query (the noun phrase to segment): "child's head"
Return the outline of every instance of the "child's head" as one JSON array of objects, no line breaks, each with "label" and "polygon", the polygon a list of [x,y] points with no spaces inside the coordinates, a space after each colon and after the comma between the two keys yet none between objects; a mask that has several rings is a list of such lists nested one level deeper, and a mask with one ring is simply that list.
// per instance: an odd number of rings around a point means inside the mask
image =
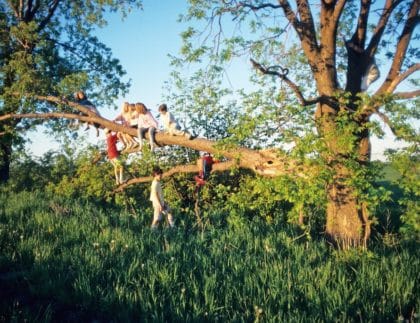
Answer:
[{"label": "child's head", "polygon": [[124,102],[122,107],[122,111],[125,113],[128,113],[130,110],[130,104],[128,102]]},{"label": "child's head", "polygon": [[165,114],[166,113],[168,109],[167,110],[167,105],[165,104],[161,104],[158,109],[158,110],[161,114]]},{"label": "child's head", "polygon": [[154,167],[152,172],[153,176],[153,177],[157,178],[155,177],[161,177],[161,176],[163,173],[160,167],[156,166],[157,167]]},{"label": "child's head", "polygon": [[104,132],[107,137],[109,134],[111,134],[111,130],[107,128],[104,128]]},{"label": "child's head", "polygon": [[76,100],[84,100],[86,97],[85,93],[82,91],[76,91],[78,92],[74,93],[74,96]]},{"label": "child's head", "polygon": [[137,103],[135,104],[136,110],[137,112],[141,114],[146,114],[148,110],[147,110],[146,106],[142,103]]}]

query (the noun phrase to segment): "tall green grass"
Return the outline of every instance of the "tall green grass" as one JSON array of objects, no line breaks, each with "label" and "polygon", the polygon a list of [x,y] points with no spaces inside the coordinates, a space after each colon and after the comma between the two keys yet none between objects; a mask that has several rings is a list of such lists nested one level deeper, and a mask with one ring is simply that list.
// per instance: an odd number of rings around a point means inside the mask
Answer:
[{"label": "tall green grass", "polygon": [[194,220],[182,214],[177,214],[179,226],[175,229],[153,231],[148,228],[151,217],[151,209],[138,210],[136,217],[126,211],[112,209],[79,201],[56,201],[38,193],[24,192],[12,195],[3,193],[0,197],[0,321],[57,321],[64,322],[85,321],[114,322],[133,321],[225,322],[295,322],[396,321],[402,319],[415,319],[419,308],[419,259],[417,248],[376,246],[368,252],[337,252],[323,241],[308,241],[283,223],[267,224],[259,220],[249,221],[237,216],[219,215],[227,217],[227,226],[198,231],[183,223]]}]

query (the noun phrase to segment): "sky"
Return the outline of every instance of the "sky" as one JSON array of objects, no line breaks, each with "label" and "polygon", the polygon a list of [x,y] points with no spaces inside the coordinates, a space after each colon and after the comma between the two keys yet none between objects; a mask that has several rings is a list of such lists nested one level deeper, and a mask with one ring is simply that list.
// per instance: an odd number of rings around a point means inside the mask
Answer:
[{"label": "sky", "polygon": [[[121,14],[108,14],[108,26],[97,30],[96,35],[104,44],[111,48],[114,56],[119,59],[127,74],[124,80],[131,80],[131,87],[127,95],[116,100],[117,111],[107,107],[98,107],[104,118],[113,119],[124,101],[133,102],[143,102],[156,116],[158,104],[162,103],[164,82],[169,80],[171,71],[169,54],[174,55],[179,54],[181,43],[180,34],[186,27],[177,22],[179,15],[187,10],[187,0],[143,0],[143,10],[135,10],[122,20]],[[28,135],[32,142],[28,147],[34,156],[40,156],[50,149],[59,149],[59,144],[48,138],[39,130],[32,132]],[[372,159],[383,159],[383,148],[394,148],[402,144],[394,141],[388,129],[383,140],[372,139]],[[230,83],[234,90],[236,86],[240,87],[244,86],[244,75],[238,75],[238,68],[228,76]],[[89,130],[88,135],[88,140],[93,143],[104,138],[96,138],[94,130]],[[249,70],[249,65],[242,69]]]}]

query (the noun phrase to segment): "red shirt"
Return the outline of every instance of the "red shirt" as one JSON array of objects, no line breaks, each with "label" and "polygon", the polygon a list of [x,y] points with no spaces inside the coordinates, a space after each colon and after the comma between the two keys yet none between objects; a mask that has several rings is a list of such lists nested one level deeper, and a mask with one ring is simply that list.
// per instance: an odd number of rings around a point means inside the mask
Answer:
[{"label": "red shirt", "polygon": [[118,152],[116,144],[117,140],[117,136],[115,134],[113,135],[108,135],[106,139],[107,139],[107,149],[108,157],[109,159],[113,159],[119,157],[119,152]]}]

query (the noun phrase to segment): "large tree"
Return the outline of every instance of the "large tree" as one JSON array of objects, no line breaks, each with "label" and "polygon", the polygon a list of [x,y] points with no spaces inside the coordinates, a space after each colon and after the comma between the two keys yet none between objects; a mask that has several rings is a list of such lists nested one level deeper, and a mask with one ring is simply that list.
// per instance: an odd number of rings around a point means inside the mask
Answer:
[{"label": "large tree", "polygon": [[[369,1],[320,1],[319,5],[313,5],[306,1],[279,1],[193,0],[184,20],[203,19],[205,24],[194,23],[194,26],[203,26],[202,30],[188,29],[183,35],[185,42],[182,51],[184,58],[176,61],[179,65],[203,61],[211,74],[205,74],[201,71],[191,79],[197,87],[183,87],[186,78],[175,73],[175,85],[185,90],[173,96],[173,101],[189,111],[196,109],[203,111],[219,106],[213,113],[235,113],[235,121],[225,116],[227,135],[222,138],[189,140],[160,133],[156,137],[161,145],[177,145],[224,155],[227,161],[218,165],[219,170],[234,166],[248,168],[263,176],[286,176],[305,190],[312,188],[322,191],[321,195],[298,194],[298,198],[314,201],[323,194],[318,203],[325,203],[326,217],[326,235],[344,246],[365,244],[370,235],[371,211],[380,192],[371,185],[370,160],[371,156],[370,139],[372,133],[380,134],[380,123],[374,121],[373,116],[379,116],[397,137],[417,141],[416,131],[410,125],[410,118],[416,117],[416,104],[411,100],[420,94],[413,76],[419,70],[418,49],[411,41],[418,38],[414,31],[418,23],[419,1],[388,0],[380,4],[373,4]],[[241,55],[248,56],[254,85],[252,92],[241,91],[236,97],[243,97],[239,104],[215,102],[216,95],[210,88],[215,72],[224,73],[223,65]],[[52,106],[41,113],[3,113],[0,121],[40,118],[47,119],[73,118],[95,121],[111,129],[135,135],[135,130],[92,115],[82,116],[63,109],[63,105],[88,114],[87,110],[73,102],[64,101],[56,96],[39,96],[51,93],[47,88],[37,94],[25,94],[26,102],[48,102],[57,104],[56,109]],[[382,77],[366,91],[365,78],[376,65],[381,65]],[[169,172],[197,171],[195,166],[178,166]],[[401,88],[403,81],[412,81],[415,89]],[[151,179],[131,179],[124,186]],[[295,198],[295,202],[303,208],[306,203]],[[223,118],[219,118],[217,124],[223,124]]]},{"label": "large tree", "polygon": [[[370,141],[372,133],[379,133],[381,124],[375,121],[375,115],[398,137],[418,142],[416,131],[409,122],[417,117],[416,99],[420,94],[415,74],[420,68],[416,28],[419,22],[419,0],[387,0],[383,2],[334,0],[322,0],[317,4],[305,0],[293,2],[284,0],[272,1],[261,0],[247,1],[232,0],[216,1],[199,1],[191,1],[190,11],[183,17],[187,21],[194,20],[203,21],[202,28],[190,28],[184,34],[185,44],[183,48],[184,60],[188,63],[203,60],[204,55],[221,65],[233,61],[239,56],[249,57],[253,67],[263,75],[263,79],[254,79],[260,86],[258,91],[246,93],[247,97],[241,105],[253,114],[252,124],[264,113],[270,115],[271,125],[267,120],[260,125],[273,131],[258,134],[267,136],[263,140],[285,147],[286,143],[294,142],[289,156],[300,157],[301,162],[315,161],[319,167],[313,175],[307,168],[305,172],[308,177],[325,175],[326,211],[326,232],[328,236],[347,245],[358,245],[366,242],[370,234],[371,213],[375,198],[369,170],[371,155]],[[383,78],[374,77],[374,73],[379,74],[379,65]],[[249,128],[243,124],[236,128],[243,129]],[[255,133],[262,129],[254,126]],[[369,90],[368,84],[376,80]],[[304,129],[305,122],[308,130]]]},{"label": "large tree", "polygon": [[[11,0],[1,0],[0,8],[0,113],[19,113],[49,111],[49,102],[24,100],[22,95],[35,94],[52,94],[61,97],[81,89],[88,92],[97,104],[108,103],[127,90],[128,85],[120,80],[125,73],[117,59],[113,58],[110,50],[91,34],[94,29],[105,24],[104,14],[108,11],[121,11],[124,15],[134,6],[140,5],[140,1],[131,0],[117,1]],[[10,158],[13,147],[17,148],[22,141],[25,131],[33,128],[39,122],[16,120],[0,123],[0,182],[8,181]],[[60,130],[67,123],[59,120],[48,124],[51,130]]]}]

